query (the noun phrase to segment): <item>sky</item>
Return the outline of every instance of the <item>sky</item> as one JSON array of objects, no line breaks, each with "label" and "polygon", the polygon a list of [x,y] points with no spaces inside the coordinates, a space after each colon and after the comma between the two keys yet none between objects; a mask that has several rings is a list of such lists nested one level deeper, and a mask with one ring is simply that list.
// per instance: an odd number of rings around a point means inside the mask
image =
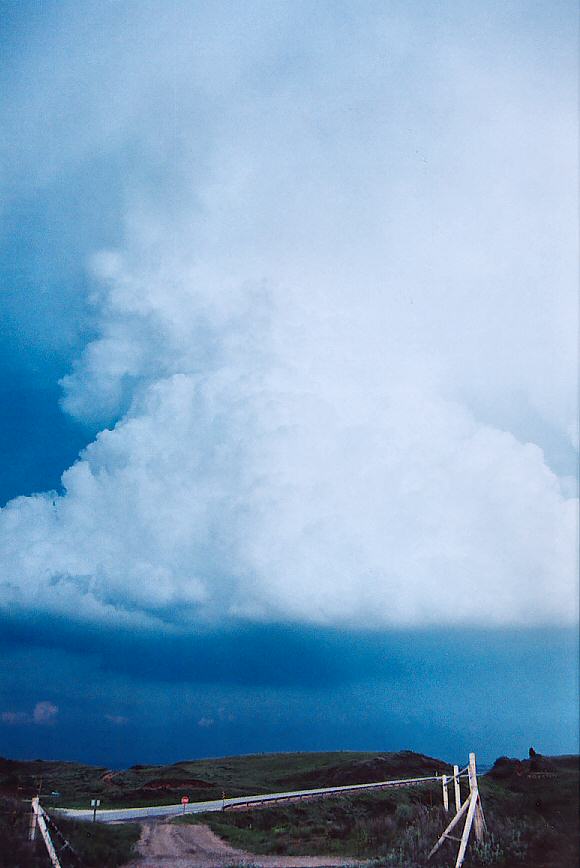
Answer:
[{"label": "sky", "polygon": [[473,749],[488,763],[500,754],[563,753],[578,750],[577,11],[573,2],[325,2],[176,2],[117,0],[2,1],[0,93],[1,428],[0,509],[0,737],[6,756],[78,759],[114,766],[268,750],[413,749],[457,762]]}]

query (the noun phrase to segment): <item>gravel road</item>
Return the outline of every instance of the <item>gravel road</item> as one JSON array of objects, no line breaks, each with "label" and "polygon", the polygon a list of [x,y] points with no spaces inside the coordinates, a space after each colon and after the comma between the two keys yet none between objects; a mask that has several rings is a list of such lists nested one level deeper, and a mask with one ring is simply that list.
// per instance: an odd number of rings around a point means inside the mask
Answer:
[{"label": "gravel road", "polygon": [[135,857],[125,868],[209,868],[226,868],[226,866],[253,866],[253,868],[332,868],[341,868],[346,865],[363,864],[334,857],[293,856],[259,856],[233,848],[213,833],[208,826],[200,824],[191,825],[173,824],[166,819],[155,821],[146,821],[141,823],[142,830]]}]

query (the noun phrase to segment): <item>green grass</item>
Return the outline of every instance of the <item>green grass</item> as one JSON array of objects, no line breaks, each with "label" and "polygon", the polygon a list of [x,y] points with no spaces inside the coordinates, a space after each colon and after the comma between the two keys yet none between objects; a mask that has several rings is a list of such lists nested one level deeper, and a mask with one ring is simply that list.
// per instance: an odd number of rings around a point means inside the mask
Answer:
[{"label": "green grass", "polygon": [[[191,802],[219,799],[224,791],[230,797],[346,783],[356,783],[402,776],[432,774],[434,770],[449,770],[446,765],[437,760],[408,752],[385,754],[370,752],[264,754],[186,761],[164,766],[135,766],[126,770],[116,771],[74,763],[33,761],[29,762],[0,759],[0,790],[16,796],[30,797],[41,787],[42,802],[46,806],[89,807],[92,798],[100,798],[102,808],[172,804],[178,803],[183,795],[188,795]],[[57,798],[50,794],[55,790],[60,794]]]},{"label": "green grass", "polygon": [[[425,866],[428,853],[450,819],[442,810],[440,786],[425,785],[420,788],[400,788],[379,792],[367,792],[345,796],[243,811],[230,811],[178,818],[174,822],[205,822],[219,835],[236,847],[252,852],[297,855],[328,853],[346,858],[374,858],[377,866]],[[490,774],[481,779],[480,786],[489,832],[482,843],[471,842],[465,865],[528,866],[532,868],[563,868],[579,865],[578,834],[578,758],[553,758],[545,760],[545,768],[558,776],[538,779],[528,776],[529,764],[514,765],[507,775]],[[448,841],[429,865],[448,865],[457,852],[457,844]]]},{"label": "green grass", "polygon": [[[124,865],[132,856],[134,847],[140,836],[140,826],[136,824],[106,824],[79,822],[63,819],[57,816],[55,820],[59,830],[70,843],[87,868],[113,868]],[[67,864],[65,855],[63,865]],[[59,840],[53,835],[53,840]]]},{"label": "green grass", "polygon": [[[180,762],[166,766],[139,766],[112,774],[105,769],[70,763],[0,761],[0,788],[6,795],[7,808],[0,816],[0,854],[8,853],[10,861],[0,861],[0,868],[40,868],[44,864],[26,842],[28,808],[21,800],[42,785],[42,803],[47,807],[46,791],[58,790],[61,794],[54,804],[87,806],[96,795],[104,806],[175,803],[185,793],[194,799],[219,798],[224,789],[229,796],[432,774],[449,768],[438,760],[406,752],[395,754],[336,752],[260,755]],[[373,858],[376,868],[425,866],[427,853],[448,821],[442,810],[440,785],[424,785],[412,788],[399,788],[241,811],[230,811],[178,818],[175,822],[207,822],[215,832],[241,849],[256,853],[303,854],[332,853],[345,858]],[[578,865],[578,757],[537,758],[534,763],[503,759],[479,782],[490,833],[480,845],[470,844],[467,866],[493,865],[506,867],[565,868]],[[56,822],[88,865],[117,866],[127,860],[138,835],[138,825],[108,826],[72,822],[55,815]],[[446,867],[453,862],[458,845],[449,842],[429,865]]]},{"label": "green grass", "polygon": [[[65,845],[67,840],[86,868],[115,868],[124,864],[131,858],[134,846],[140,837],[140,827],[136,824],[123,824],[107,825],[77,822],[56,817],[49,817],[48,826],[50,835],[64,868],[79,864]],[[34,843],[28,841],[31,808],[29,802],[10,798],[0,798],[0,868],[45,868],[49,863],[46,847],[39,832]]]},{"label": "green grass", "polygon": [[414,845],[414,832],[408,832],[419,824],[423,838],[431,840],[425,832],[425,826],[433,827],[433,839],[428,849],[437,838],[443,818],[443,812],[440,806],[440,788],[427,785],[420,791],[416,788],[398,788],[390,791],[370,792],[288,804],[248,811],[230,811],[187,816],[176,819],[176,823],[205,822],[217,834],[238,848],[259,854],[312,855],[323,853],[349,858],[374,858],[387,855],[407,837],[407,842],[403,849],[406,860],[417,851],[418,856],[426,856],[423,848]]},{"label": "green grass", "polygon": [[32,843],[28,841],[30,806],[18,800],[9,798],[0,798],[0,868],[46,868],[47,861],[45,847],[40,842]]}]

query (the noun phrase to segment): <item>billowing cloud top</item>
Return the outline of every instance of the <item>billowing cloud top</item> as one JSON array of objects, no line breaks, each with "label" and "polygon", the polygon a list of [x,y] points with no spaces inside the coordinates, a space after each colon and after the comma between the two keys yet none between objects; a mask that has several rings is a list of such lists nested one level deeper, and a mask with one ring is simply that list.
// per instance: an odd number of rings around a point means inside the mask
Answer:
[{"label": "billowing cloud top", "polygon": [[[39,608],[83,619],[188,627],[240,619],[350,625],[501,624],[562,623],[576,619],[576,502],[566,472],[549,454],[569,450],[575,437],[574,78],[566,34],[523,4],[439,7],[436,12],[405,4],[246,4],[242,7],[127,3],[53,9],[20,59],[22,80],[38,82],[34,92],[16,81],[5,114],[20,154],[12,194],[67,185],[67,174],[88,176],[103,157],[119,165],[125,229],[115,249],[95,251],[89,264],[95,334],[62,382],[64,410],[103,429],[63,477],[64,491],[13,499],[0,514],[1,601],[17,611]],[[42,113],[51,119],[48,133],[33,132]]]}]

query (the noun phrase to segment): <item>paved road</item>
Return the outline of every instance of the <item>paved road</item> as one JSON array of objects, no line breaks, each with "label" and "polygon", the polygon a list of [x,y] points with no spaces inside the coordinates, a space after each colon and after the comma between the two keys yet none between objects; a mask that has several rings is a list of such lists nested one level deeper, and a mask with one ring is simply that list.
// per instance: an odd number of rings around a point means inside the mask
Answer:
[{"label": "paved road", "polygon": [[[152,817],[160,817],[193,813],[200,813],[221,811],[230,807],[298,799],[320,797],[331,794],[351,792],[369,789],[379,789],[416,784],[430,781],[441,780],[439,775],[419,778],[395,780],[372,783],[301,790],[263,795],[254,795],[199,802],[192,802],[184,806],[180,804],[134,808],[98,809],[96,817],[98,822],[112,822],[126,820],[141,820]],[[77,820],[93,820],[93,809],[78,809],[57,808],[52,810]]]}]

